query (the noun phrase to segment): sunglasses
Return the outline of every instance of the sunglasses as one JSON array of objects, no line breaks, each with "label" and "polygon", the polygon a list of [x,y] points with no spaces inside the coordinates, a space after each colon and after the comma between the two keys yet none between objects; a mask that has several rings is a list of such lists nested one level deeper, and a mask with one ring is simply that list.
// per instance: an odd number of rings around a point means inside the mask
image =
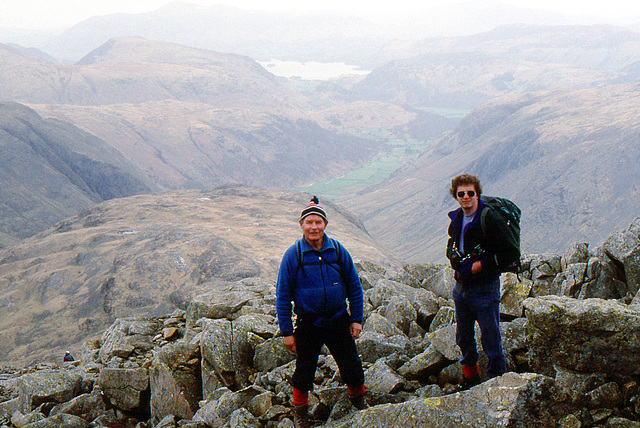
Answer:
[{"label": "sunglasses", "polygon": [[475,197],[476,193],[476,192],[472,190],[470,191],[458,191],[457,193],[457,197],[459,198],[463,198],[465,195],[466,194],[471,198]]}]

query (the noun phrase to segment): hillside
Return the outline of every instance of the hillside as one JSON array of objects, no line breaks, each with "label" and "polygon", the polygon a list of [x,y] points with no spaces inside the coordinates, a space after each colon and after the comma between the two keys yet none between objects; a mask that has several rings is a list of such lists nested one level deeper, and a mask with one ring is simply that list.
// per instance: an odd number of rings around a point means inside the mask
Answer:
[{"label": "hillside", "polygon": [[232,54],[225,54],[182,46],[173,43],[150,41],[138,38],[123,38],[109,40],[89,53],[76,65],[56,65],[36,57],[30,57],[5,44],[0,51],[7,60],[0,70],[0,77],[5,83],[0,90],[0,99],[28,103],[54,104],[97,105],[117,103],[136,103],[169,99],[212,104],[218,107],[237,107],[257,109],[267,109],[275,113],[290,110],[298,111],[305,103],[305,99],[278,83],[275,77],[250,58]]},{"label": "hillside", "polygon": [[324,129],[312,120],[289,115],[285,116],[263,111],[237,108],[218,108],[211,105],[168,100],[136,104],[117,104],[106,106],[32,105],[42,116],[69,121],[108,142],[134,164],[153,182],[166,189],[211,187],[226,183],[240,183],[271,188],[290,188],[341,174],[359,165],[376,153],[380,143]]},{"label": "hillside", "polygon": [[[104,147],[101,162],[127,165],[128,172],[146,184],[140,189],[133,190],[123,183],[119,196],[153,191],[186,188],[206,188],[227,183],[240,183],[271,188],[292,188],[345,173],[369,160],[379,150],[380,142],[339,133],[322,127],[313,120],[305,97],[288,88],[256,62],[246,57],[189,48],[175,44],[128,38],[112,40],[90,53],[76,66],[63,66],[51,63],[8,46],[0,45],[0,54],[5,61],[0,68],[0,98],[24,103],[38,112],[18,119],[28,128],[38,127],[43,120],[80,131],[85,145]],[[2,180],[6,194],[18,194],[11,209],[0,214],[0,223],[7,240],[28,237],[91,205],[87,200],[79,202],[61,192],[49,192],[42,210],[47,212],[39,218],[28,212],[30,205],[16,203],[22,199],[42,199],[30,191],[38,191],[21,172],[39,168],[40,162],[31,162],[24,170],[8,171]],[[58,150],[75,152],[78,136],[56,138]],[[411,120],[400,114],[401,120],[393,122],[400,127]],[[13,136],[23,144],[22,134],[13,132]],[[52,131],[47,130],[39,133],[45,140]],[[6,121],[13,121],[12,113],[5,111]],[[89,196],[94,203],[106,199]],[[12,145],[7,157],[20,146]]]},{"label": "hillside", "polygon": [[443,260],[448,219],[446,213],[458,206],[447,193],[451,178],[462,171],[477,174],[482,180],[485,194],[506,196],[514,200],[522,209],[523,250],[530,253],[561,252],[572,242],[599,243],[617,227],[630,222],[637,214],[635,201],[640,191],[636,185],[640,180],[638,141],[640,137],[640,87],[637,83],[580,90],[556,90],[499,98],[482,106],[465,118],[453,133],[433,144],[416,162],[400,171],[388,182],[343,202],[361,217],[370,232],[380,242],[405,259],[420,262]]},{"label": "hillside", "polygon": [[610,26],[559,26],[549,27],[520,25],[500,27],[489,32],[463,37],[453,37],[397,42],[390,45],[380,54],[389,61],[374,70],[353,88],[351,96],[357,99],[374,100],[417,107],[473,108],[498,96],[560,88],[587,88],[625,81],[637,81],[637,75],[628,68],[640,62],[640,33],[622,28]]},{"label": "hillside", "polygon": [[[185,306],[193,296],[208,291],[200,285],[208,281],[232,281],[250,277],[258,281],[275,281],[281,255],[301,234],[297,221],[299,213],[309,200],[309,196],[297,193],[261,190],[242,186],[228,186],[209,190],[188,190],[156,196],[144,195],[112,200],[87,209],[40,234],[0,251],[0,363],[40,361],[45,356],[62,354],[67,346],[78,350],[84,340],[101,332],[118,317],[160,315]],[[328,234],[340,240],[350,251],[355,259],[362,259],[389,266],[395,262],[381,250],[358,221],[350,214],[332,203],[322,201],[329,218]]]},{"label": "hillside", "polygon": [[0,103],[0,199],[0,247],[35,234],[61,220],[104,200],[150,192],[156,187],[140,175],[134,166],[106,143],[68,123],[54,120],[44,120],[32,110],[22,105],[10,102]]}]

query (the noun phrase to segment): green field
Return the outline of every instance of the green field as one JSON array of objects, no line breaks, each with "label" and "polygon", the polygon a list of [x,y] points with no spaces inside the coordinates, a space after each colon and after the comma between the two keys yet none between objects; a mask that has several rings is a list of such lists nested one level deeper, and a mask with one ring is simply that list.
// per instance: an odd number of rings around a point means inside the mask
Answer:
[{"label": "green field", "polygon": [[385,148],[369,162],[357,169],[351,171],[344,175],[310,185],[296,190],[308,192],[330,199],[336,199],[371,185],[384,181],[396,170],[417,157],[428,145],[430,141],[402,140],[388,140]]}]

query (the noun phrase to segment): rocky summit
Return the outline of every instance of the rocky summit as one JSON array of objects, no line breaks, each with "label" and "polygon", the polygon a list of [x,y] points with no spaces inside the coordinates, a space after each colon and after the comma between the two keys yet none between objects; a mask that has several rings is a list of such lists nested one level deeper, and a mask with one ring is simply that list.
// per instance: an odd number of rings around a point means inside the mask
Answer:
[{"label": "rocky summit", "polygon": [[[461,379],[460,353],[455,343],[455,316],[449,293],[453,281],[452,270],[444,265],[407,265],[393,272],[376,263],[360,260],[356,263],[365,291],[365,318],[363,335],[356,341],[365,369],[368,409],[358,410],[351,405],[334,359],[326,352],[319,359],[310,406],[314,426],[336,427],[640,427],[640,371],[638,363],[640,328],[640,217],[625,230],[616,232],[599,247],[590,249],[584,242],[571,245],[564,254],[527,254],[522,258],[523,272],[503,274],[501,296],[501,325],[508,372],[464,391],[448,395],[443,391]],[[250,277],[203,281],[203,289],[182,308],[160,316],[117,318],[98,338],[85,341],[74,362],[41,363],[23,368],[4,367],[0,376],[0,424],[4,427],[129,427],[133,428],[222,427],[293,427],[292,390],[289,380],[295,366],[294,355],[284,348],[276,323],[274,282]],[[482,373],[487,359],[480,356]]]}]

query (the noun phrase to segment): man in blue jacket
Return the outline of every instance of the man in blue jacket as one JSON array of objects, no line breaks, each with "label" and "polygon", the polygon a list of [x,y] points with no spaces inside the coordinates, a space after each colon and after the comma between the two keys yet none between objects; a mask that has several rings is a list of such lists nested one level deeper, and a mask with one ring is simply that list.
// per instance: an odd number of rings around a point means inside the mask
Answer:
[{"label": "man in blue jacket", "polygon": [[499,229],[503,223],[496,220],[494,211],[489,209],[485,215],[485,231],[480,223],[485,202],[480,198],[482,189],[479,179],[475,175],[461,174],[451,180],[450,194],[461,206],[448,214],[451,221],[448,232],[447,256],[455,273],[456,283],[451,294],[455,303],[456,324],[456,341],[462,352],[463,381],[446,392],[455,392],[469,388],[480,383],[474,325],[477,321],[481,331],[482,348],[488,358],[487,373],[488,378],[499,376],[505,373],[506,367],[499,326],[500,316],[500,270],[498,264],[504,257],[499,250],[499,237],[507,232]]},{"label": "man in blue jacket", "polygon": [[[303,236],[285,252],[280,266],[277,287],[276,307],[280,331],[283,337],[283,343],[288,349],[297,354],[296,367],[292,380],[293,387],[294,423],[296,427],[308,426],[308,393],[312,388],[318,359],[322,346],[326,345],[336,361],[342,378],[347,385],[350,399],[358,409],[366,408],[363,367],[354,342],[359,336],[362,329],[363,307],[363,296],[362,285],[350,254],[339,242],[328,237],[324,231],[328,222],[326,213],[314,195],[311,201],[301,212],[299,222]],[[296,316],[295,331],[292,320],[292,311]]]}]

